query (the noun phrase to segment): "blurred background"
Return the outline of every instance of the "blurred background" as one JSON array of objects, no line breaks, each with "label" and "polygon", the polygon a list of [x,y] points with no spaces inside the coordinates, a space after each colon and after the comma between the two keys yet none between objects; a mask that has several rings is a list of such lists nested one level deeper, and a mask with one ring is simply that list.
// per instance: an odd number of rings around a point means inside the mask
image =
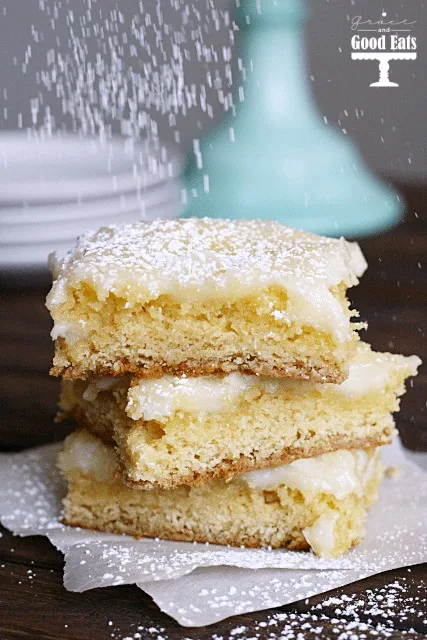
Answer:
[{"label": "blurred background", "polygon": [[[413,182],[427,180],[425,117],[427,110],[427,14],[424,1],[415,0],[310,0],[306,36],[308,71],[312,90],[320,111],[330,123],[347,132],[357,144],[365,160],[372,169],[392,178]],[[148,24],[147,15],[155,26],[158,2],[132,0],[105,0],[89,3],[85,0],[55,2],[51,0],[3,0],[1,4],[1,47],[0,84],[3,94],[3,107],[0,111],[0,126],[4,130],[44,125],[47,108],[57,128],[72,129],[76,124],[52,85],[50,91],[43,76],[53,65],[52,49],[56,59],[80,56],[83,66],[80,72],[87,75],[90,62],[96,68],[98,55],[113,68],[112,49],[107,38],[127,32],[131,41],[130,25],[135,15],[144,16],[139,25]],[[192,142],[223,117],[230,88],[228,65],[235,81],[240,82],[235,42],[230,41],[230,26],[225,25],[220,12],[233,6],[230,0],[198,0],[194,3],[176,2],[161,2],[164,22],[170,26],[170,34],[160,33],[157,45],[154,30],[146,26],[151,50],[140,45],[135,52],[124,44],[116,72],[124,78],[130,69],[141,69],[150,62],[151,53],[157,53],[159,73],[163,62],[161,48],[170,55],[172,33],[180,33],[183,44],[180,50],[189,52],[181,63],[185,73],[185,84],[190,94],[200,96],[200,87],[205,91],[205,101],[194,104],[188,95],[186,113],[177,113],[174,124],[152,96],[147,108],[163,139],[177,144],[183,152],[191,148]],[[368,86],[376,78],[378,63],[351,61],[350,19],[357,14],[378,20],[384,8],[392,16],[415,20],[414,32],[418,37],[418,55],[415,61],[392,62],[391,69],[400,85],[397,91],[375,90]],[[110,21],[110,30],[100,34],[93,33],[84,38],[85,29],[107,22],[112,13],[119,9],[124,21]],[[169,70],[169,76],[157,81],[158,95],[172,95],[173,71]],[[122,113],[109,117],[114,131],[121,132],[123,124]],[[77,37],[87,47],[86,51],[75,51]],[[68,9],[72,9],[74,22],[70,23]],[[86,16],[91,5],[91,17]],[[202,41],[203,51],[197,49]],[[206,82],[209,74],[213,82]],[[217,13],[216,23],[212,9]],[[58,83],[62,74],[58,70]]]},{"label": "blurred background", "polygon": [[[247,71],[239,55],[239,35],[228,13],[232,3],[224,0],[167,1],[124,0],[3,0],[0,6],[1,63],[0,68],[0,155],[3,165],[0,174],[0,447],[14,449],[62,438],[69,426],[53,422],[59,382],[47,375],[51,359],[50,320],[43,301],[49,286],[45,263],[48,249],[69,243],[82,229],[120,220],[177,216],[183,200],[179,176],[188,153],[198,156],[198,140],[235,112],[240,88],[244,90]],[[304,47],[307,66],[300,69],[311,90],[319,122],[336,130],[340,140],[353,140],[369,169],[395,188],[406,205],[406,213],[399,226],[363,237],[360,243],[371,267],[359,287],[349,293],[371,326],[363,337],[376,348],[427,357],[426,261],[427,257],[427,156],[426,152],[427,78],[426,4],[417,0],[307,0],[309,15],[304,31]],[[351,61],[351,18],[358,14],[377,21],[384,11],[392,18],[416,21],[413,30],[418,39],[417,60],[391,62],[390,78],[399,83],[399,88],[383,89],[368,86],[378,78],[378,61]],[[427,451],[426,419],[426,376],[424,367],[404,401],[398,424],[406,446]],[[42,161],[40,143],[59,133],[65,139],[70,133],[83,143],[66,161],[53,153],[47,174]],[[7,132],[22,132],[27,144],[22,146],[7,142]],[[334,163],[334,151],[324,142],[326,168]],[[86,144],[95,138],[110,141],[101,151]],[[118,140],[131,140],[136,133],[139,141],[117,150]],[[41,191],[35,188],[34,178],[49,180]],[[283,148],[293,158],[292,145],[284,137]],[[58,186],[76,186],[76,197]],[[284,68],[289,63],[286,47],[281,54]],[[106,187],[104,177],[114,178]],[[95,177],[89,167],[97,166]]]}]

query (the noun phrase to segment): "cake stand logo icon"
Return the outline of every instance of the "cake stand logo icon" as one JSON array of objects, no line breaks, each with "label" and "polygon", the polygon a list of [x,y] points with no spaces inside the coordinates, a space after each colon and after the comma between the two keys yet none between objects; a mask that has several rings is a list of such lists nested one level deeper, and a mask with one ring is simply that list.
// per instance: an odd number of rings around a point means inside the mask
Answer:
[{"label": "cake stand logo icon", "polygon": [[353,33],[351,40],[352,51],[351,56],[353,60],[376,60],[379,64],[379,80],[371,83],[370,87],[398,87],[399,83],[389,80],[390,62],[394,60],[415,60],[417,56],[417,39],[412,30],[417,21],[411,21],[407,19],[390,19],[386,11],[382,11],[381,18],[377,20],[366,19],[361,16],[354,16],[351,21],[351,29]]}]

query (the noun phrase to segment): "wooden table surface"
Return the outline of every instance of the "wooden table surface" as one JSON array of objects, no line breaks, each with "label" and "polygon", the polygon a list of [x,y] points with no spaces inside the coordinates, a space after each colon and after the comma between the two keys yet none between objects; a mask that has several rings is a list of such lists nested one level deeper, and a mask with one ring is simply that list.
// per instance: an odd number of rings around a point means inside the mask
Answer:
[{"label": "wooden table surface", "polygon": [[[231,630],[244,625],[246,637],[268,638],[272,628],[258,624],[271,618],[273,611],[242,615],[209,627],[187,630],[160,612],[151,599],[138,589],[130,586],[100,589],[80,594],[67,592],[62,585],[63,557],[42,537],[16,538],[4,530],[0,541],[0,640],[19,638],[92,640],[133,637],[140,625],[141,638],[194,638],[229,637]],[[360,242],[369,263],[369,270],[358,287],[349,292],[363,319],[369,319],[370,326],[364,337],[378,350],[390,350],[409,355],[415,353],[427,360],[427,188],[397,185],[407,200],[407,214],[403,224],[386,234]],[[61,439],[70,428],[69,424],[56,425],[53,421],[59,382],[47,375],[53,347],[49,338],[50,322],[43,300],[49,286],[11,287],[3,282],[0,298],[0,450],[15,450]],[[426,405],[427,367],[423,367],[404,398],[397,422],[405,447],[427,452]],[[368,591],[397,579],[406,585],[406,598],[427,592],[427,564],[403,569],[376,576],[330,593],[334,595],[359,593],[362,599]],[[414,612],[395,618],[392,638],[408,637],[407,629],[414,628],[409,637],[425,637],[427,612],[419,612],[425,601],[414,601]],[[322,595],[274,611],[296,613],[295,637],[315,637],[305,628],[306,614],[326,597]],[[319,637],[337,637],[335,605],[321,610],[328,618]],[[369,621],[371,614],[360,614],[361,620]]]}]

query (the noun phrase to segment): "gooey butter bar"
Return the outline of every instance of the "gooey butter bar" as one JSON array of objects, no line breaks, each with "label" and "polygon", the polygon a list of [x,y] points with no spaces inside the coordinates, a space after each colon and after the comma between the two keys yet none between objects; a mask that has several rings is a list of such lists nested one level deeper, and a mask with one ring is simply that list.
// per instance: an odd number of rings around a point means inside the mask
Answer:
[{"label": "gooey butter bar", "polygon": [[390,441],[394,431],[393,414],[398,408],[406,377],[417,374],[418,358],[376,353],[360,341],[346,295],[347,288],[356,285],[367,264],[356,244],[295,231],[274,222],[191,219],[109,227],[85,235],[64,259],[51,258],[54,281],[47,303],[54,321],[55,355],[51,374],[62,376],[61,415],[74,417],[81,428],[66,440],[59,464],[70,488],[64,503],[64,521],[72,525],[134,535],[238,545],[312,549],[321,555],[338,555],[362,538],[367,507],[375,500],[383,471],[377,447]]},{"label": "gooey butter bar", "polygon": [[199,487],[181,486],[170,490],[156,489],[145,491],[129,488],[120,481],[117,472],[117,459],[113,448],[86,431],[79,431],[69,436],[60,455],[59,465],[70,487],[64,503],[64,522],[70,525],[140,536],[149,536],[175,540],[196,541],[252,547],[269,546],[300,550],[312,549],[321,556],[337,556],[363,539],[366,510],[375,501],[383,471],[376,449],[331,452],[311,459],[301,459],[271,470],[256,471],[235,477],[228,483],[223,480],[213,480]]},{"label": "gooey butter bar", "polygon": [[46,301],[54,321],[55,352],[52,373],[69,378],[85,378],[96,375],[121,375],[129,371],[145,377],[187,374],[193,376],[239,372],[319,381],[342,382],[348,375],[348,360],[357,339],[345,290],[355,284],[367,266],[357,244],[295,231],[278,223],[247,220],[188,219],[171,221],[165,220],[106,228],[80,238],[76,248],[63,259],[50,259],[55,281]]}]

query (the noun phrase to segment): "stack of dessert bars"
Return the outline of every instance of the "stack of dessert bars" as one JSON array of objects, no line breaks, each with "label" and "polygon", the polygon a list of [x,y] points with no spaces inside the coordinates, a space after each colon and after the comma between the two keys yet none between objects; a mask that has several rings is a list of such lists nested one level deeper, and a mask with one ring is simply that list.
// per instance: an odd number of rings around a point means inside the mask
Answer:
[{"label": "stack of dessert bars", "polygon": [[358,338],[360,327],[346,297],[346,289],[357,284],[367,265],[357,244],[296,231],[274,222],[186,219],[103,228],[80,238],[75,249],[63,259],[51,258],[54,281],[47,303],[54,321],[55,353],[52,374],[63,377],[60,416],[73,417],[80,427],[66,439],[58,464],[69,484],[62,520],[69,525],[125,534],[253,547],[267,546],[312,551],[322,556],[337,556],[362,540],[367,509],[376,499],[383,472],[378,449],[394,436],[393,412],[397,412],[406,377],[416,374],[419,358],[375,352]]}]

